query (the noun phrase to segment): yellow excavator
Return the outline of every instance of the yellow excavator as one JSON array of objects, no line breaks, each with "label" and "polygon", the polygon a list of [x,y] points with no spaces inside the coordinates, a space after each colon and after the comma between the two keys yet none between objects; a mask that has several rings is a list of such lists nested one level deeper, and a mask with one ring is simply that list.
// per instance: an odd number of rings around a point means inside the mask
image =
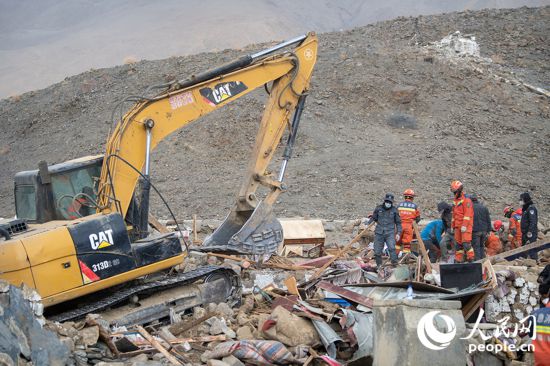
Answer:
[{"label": "yellow excavator", "polygon": [[[240,297],[240,278],[230,270],[214,266],[206,266],[184,273],[166,275],[166,270],[182,263],[186,255],[186,244],[177,232],[160,233],[149,229],[149,195],[152,185],[150,177],[150,155],[159,142],[175,131],[263,85],[270,95],[259,127],[248,167],[234,207],[222,224],[202,245],[203,250],[261,255],[274,252],[282,241],[282,228],[271,209],[278,196],[285,188],[283,180],[296,135],[317,55],[317,39],[315,33],[309,33],[253,54],[249,54],[216,68],[183,80],[150,87],[144,94],[125,99],[135,103],[115,126],[108,139],[105,154],[73,160],[50,166],[41,161],[37,170],[17,173],[15,177],[16,219],[0,221],[0,278],[19,286],[23,283],[37,290],[47,307],[62,303],[69,304],[55,320],[68,320],[118,304],[133,296],[188,284],[203,284],[198,302],[211,300],[215,294],[223,300]],[[286,129],[290,130],[278,176],[272,176],[267,168]],[[267,187],[267,194],[262,201],[255,195],[260,186]],[[143,281],[145,275],[164,273],[153,281]],[[88,300],[85,305],[71,303],[83,297]],[[126,284],[140,278],[130,286]]]}]

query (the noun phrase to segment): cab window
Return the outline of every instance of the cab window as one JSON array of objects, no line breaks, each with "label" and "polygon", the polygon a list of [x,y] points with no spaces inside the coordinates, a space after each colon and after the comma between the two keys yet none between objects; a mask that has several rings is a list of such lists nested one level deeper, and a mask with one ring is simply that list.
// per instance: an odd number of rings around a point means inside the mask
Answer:
[{"label": "cab window", "polygon": [[15,188],[16,212],[18,218],[25,219],[33,221],[37,219],[36,204],[36,192],[34,186],[30,185],[17,185]]},{"label": "cab window", "polygon": [[75,195],[79,193],[85,193],[89,195],[95,200],[97,196],[90,192],[95,192],[95,179],[99,176],[100,170],[100,166],[87,166],[87,167],[59,174],[52,175],[52,187],[56,208],[56,216],[68,219],[73,219],[78,217],[85,216],[95,213],[95,208],[81,203],[86,202],[81,195],[80,199],[74,200]]}]

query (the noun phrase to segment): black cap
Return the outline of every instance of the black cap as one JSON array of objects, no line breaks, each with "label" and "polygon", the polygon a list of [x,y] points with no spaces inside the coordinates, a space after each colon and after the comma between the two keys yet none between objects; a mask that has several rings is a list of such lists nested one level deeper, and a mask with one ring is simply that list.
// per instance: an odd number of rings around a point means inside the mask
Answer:
[{"label": "black cap", "polygon": [[528,203],[532,202],[532,200],[530,194],[527,192],[525,192],[520,195],[520,199],[524,201],[524,203]]},{"label": "black cap", "polygon": [[393,203],[394,201],[394,195],[391,193],[386,193],[384,200],[385,202],[387,201]]},{"label": "black cap", "polygon": [[451,205],[444,201],[442,201],[438,203],[437,208],[438,212],[441,212],[446,211],[451,209],[452,207]]}]

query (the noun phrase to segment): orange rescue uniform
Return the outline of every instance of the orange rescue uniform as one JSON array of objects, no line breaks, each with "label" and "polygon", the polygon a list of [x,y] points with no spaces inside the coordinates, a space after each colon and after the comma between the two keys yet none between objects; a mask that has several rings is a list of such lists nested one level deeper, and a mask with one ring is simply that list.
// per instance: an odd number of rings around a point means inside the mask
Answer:
[{"label": "orange rescue uniform", "polygon": [[[471,246],[473,223],[474,215],[473,204],[470,198],[466,197],[462,192],[460,197],[454,199],[452,218],[452,227],[454,230],[455,239],[457,244],[457,249],[455,253],[455,257],[458,262],[462,262],[464,259],[464,250],[466,249],[466,255],[468,260],[473,260],[475,255],[472,247]],[[467,229],[464,233],[460,230],[463,226]],[[466,248],[464,245],[466,242]]]},{"label": "orange rescue uniform", "polygon": [[521,221],[522,213],[521,215],[522,210],[518,208],[512,215],[509,220],[509,241],[512,249],[518,248],[522,246],[522,240]]},{"label": "orange rescue uniform", "polygon": [[400,238],[396,245],[396,251],[398,255],[402,248],[403,253],[411,253],[411,243],[414,237],[413,222],[417,220],[420,216],[420,211],[415,203],[411,200],[407,199],[399,204],[397,208],[399,213],[402,224],[402,233]]},{"label": "orange rescue uniform", "polygon": [[495,232],[491,232],[488,237],[486,243],[486,252],[487,256],[492,256],[498,254],[502,252],[502,244],[499,237],[497,236]]}]

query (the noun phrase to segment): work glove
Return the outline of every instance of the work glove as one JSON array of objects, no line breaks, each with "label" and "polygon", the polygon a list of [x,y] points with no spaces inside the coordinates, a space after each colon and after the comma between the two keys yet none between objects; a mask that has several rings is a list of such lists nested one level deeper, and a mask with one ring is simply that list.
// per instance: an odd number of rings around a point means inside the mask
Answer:
[{"label": "work glove", "polygon": [[465,233],[467,231],[467,227],[466,226],[462,226],[461,229],[461,233]]},{"label": "work glove", "polygon": [[527,236],[528,238],[532,238],[532,233],[531,232],[527,232]]},{"label": "work glove", "polygon": [[399,241],[400,237],[400,234],[396,234],[395,237],[396,241]]}]

